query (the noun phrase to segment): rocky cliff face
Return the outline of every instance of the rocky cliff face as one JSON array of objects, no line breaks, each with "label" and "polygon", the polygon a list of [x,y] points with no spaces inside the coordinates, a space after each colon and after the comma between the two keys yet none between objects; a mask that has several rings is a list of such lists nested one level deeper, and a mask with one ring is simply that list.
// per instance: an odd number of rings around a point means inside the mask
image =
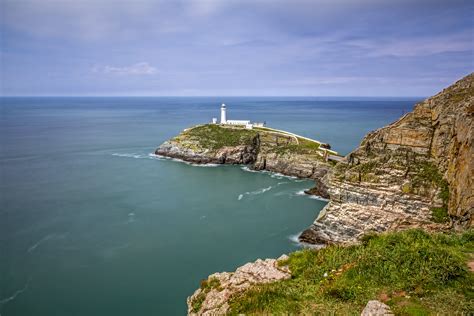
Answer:
[{"label": "rocky cliff face", "polygon": [[243,128],[227,127],[216,125],[202,125],[184,131],[176,137],[162,144],[155,152],[158,155],[175,158],[194,163],[202,164],[206,163],[227,164],[247,164],[256,170],[266,170],[296,177],[318,179],[323,177],[333,165],[325,161],[318,145],[293,136],[261,129],[247,130]]},{"label": "rocky cliff face", "polygon": [[474,170],[474,74],[470,74],[438,94],[416,105],[413,111],[405,115],[397,121],[366,136],[359,147],[332,171],[324,177],[324,182],[329,188],[330,202],[321,213],[311,227],[300,236],[300,240],[313,243],[353,242],[364,232],[371,231],[378,232],[410,226],[420,226],[436,228],[453,227],[469,227],[473,226],[474,196],[473,190]]}]

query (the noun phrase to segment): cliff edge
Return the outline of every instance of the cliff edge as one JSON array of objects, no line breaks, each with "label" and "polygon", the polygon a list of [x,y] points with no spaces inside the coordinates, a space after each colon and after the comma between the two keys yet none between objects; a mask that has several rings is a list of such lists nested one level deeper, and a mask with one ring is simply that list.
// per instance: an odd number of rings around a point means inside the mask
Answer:
[{"label": "cliff edge", "polygon": [[472,227],[473,223],[474,199],[473,186],[474,172],[474,74],[470,74],[434,96],[416,105],[413,110],[392,124],[368,134],[357,149],[351,153],[329,173],[325,177],[323,181],[329,189],[330,203],[325,207],[311,227],[300,236],[301,241],[312,243],[342,243],[353,242],[365,232],[370,231],[380,232],[395,229],[421,226],[435,229]]}]

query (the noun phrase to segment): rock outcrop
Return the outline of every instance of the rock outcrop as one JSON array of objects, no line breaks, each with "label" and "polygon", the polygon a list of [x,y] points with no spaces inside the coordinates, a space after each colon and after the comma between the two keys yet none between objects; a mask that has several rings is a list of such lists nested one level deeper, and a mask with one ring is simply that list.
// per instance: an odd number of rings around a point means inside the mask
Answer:
[{"label": "rock outcrop", "polygon": [[416,105],[413,111],[405,115],[397,121],[385,127],[368,134],[357,149],[350,154],[329,173],[324,177],[323,182],[327,185],[330,202],[324,209],[310,228],[300,236],[300,240],[311,243],[345,243],[354,241],[365,232],[372,231],[378,232],[395,229],[417,226],[436,229],[469,227],[473,226],[474,196],[474,74],[470,74],[436,95]]},{"label": "rock outcrop", "polygon": [[248,130],[244,128],[209,124],[197,126],[186,130],[176,137],[164,143],[156,150],[155,154],[199,164],[213,163],[218,164],[246,164],[256,170],[266,170],[296,177],[318,179],[322,178],[333,165],[324,160],[324,149],[316,143],[312,143],[294,136],[262,129]]},{"label": "rock outcrop", "polygon": [[363,311],[362,310],[361,316],[394,316],[389,306],[379,301],[375,300],[370,300],[367,304]]},{"label": "rock outcrop", "polygon": [[274,282],[291,278],[291,273],[288,266],[284,265],[284,261],[288,259],[288,256],[284,255],[277,259],[267,259],[263,260],[259,259],[252,263],[248,263],[240,267],[234,272],[228,272],[216,273],[209,276],[208,279],[201,282],[201,287],[197,290],[187,300],[189,315],[225,315],[229,310],[229,303],[230,298],[254,285]]}]

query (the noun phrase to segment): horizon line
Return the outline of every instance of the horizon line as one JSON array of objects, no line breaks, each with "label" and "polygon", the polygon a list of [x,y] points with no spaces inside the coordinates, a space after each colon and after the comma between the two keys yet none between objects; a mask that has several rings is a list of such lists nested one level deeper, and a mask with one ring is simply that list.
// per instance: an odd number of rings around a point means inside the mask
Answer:
[{"label": "horizon line", "polygon": [[271,97],[272,98],[301,98],[305,97],[310,98],[426,98],[429,96],[416,96],[408,95],[404,96],[382,95],[376,95],[372,96],[368,95],[362,96],[348,96],[326,95],[199,95],[195,96],[167,95],[0,95],[0,98],[18,98],[25,97],[23,98],[34,97],[40,98],[69,97],[86,98],[95,97],[99,97],[110,98],[114,97],[118,98],[122,97],[133,98],[238,98],[242,97],[267,98]]}]

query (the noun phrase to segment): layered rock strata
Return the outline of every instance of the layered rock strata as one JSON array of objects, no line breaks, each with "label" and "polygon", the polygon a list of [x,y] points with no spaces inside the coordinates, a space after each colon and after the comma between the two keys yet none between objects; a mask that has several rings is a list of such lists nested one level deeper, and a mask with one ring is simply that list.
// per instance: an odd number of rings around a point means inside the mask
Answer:
[{"label": "layered rock strata", "polygon": [[[310,228],[299,237],[301,241],[312,243],[345,243],[354,241],[365,232],[372,231],[378,232],[413,226],[420,226],[441,229],[449,226],[455,228],[472,227],[474,207],[474,123],[474,74],[470,74],[436,95],[416,105],[414,109],[392,124],[368,134],[357,149],[350,154],[329,173],[324,177],[323,182],[327,185],[330,202],[324,209]],[[436,224],[432,221],[442,222],[446,220],[447,224]]]}]

